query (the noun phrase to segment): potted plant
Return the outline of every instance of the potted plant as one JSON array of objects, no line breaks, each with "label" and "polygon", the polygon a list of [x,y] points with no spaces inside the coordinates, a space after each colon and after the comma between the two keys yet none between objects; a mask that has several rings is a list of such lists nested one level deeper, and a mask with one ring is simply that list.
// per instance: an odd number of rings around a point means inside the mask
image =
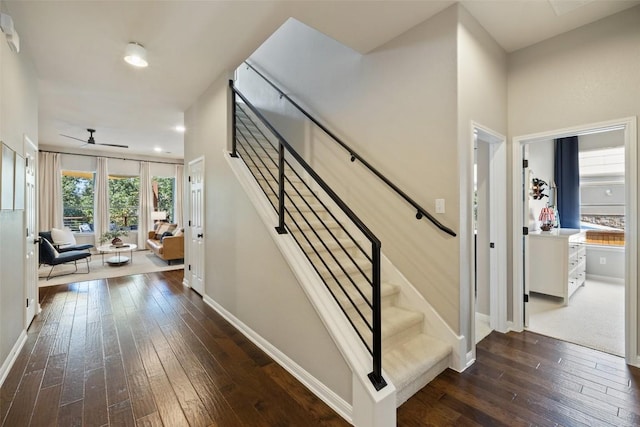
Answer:
[{"label": "potted plant", "polygon": [[128,230],[122,229],[116,228],[118,229],[108,231],[102,234],[99,240],[101,244],[110,240],[112,245],[122,245],[122,241],[119,237],[128,235]]}]

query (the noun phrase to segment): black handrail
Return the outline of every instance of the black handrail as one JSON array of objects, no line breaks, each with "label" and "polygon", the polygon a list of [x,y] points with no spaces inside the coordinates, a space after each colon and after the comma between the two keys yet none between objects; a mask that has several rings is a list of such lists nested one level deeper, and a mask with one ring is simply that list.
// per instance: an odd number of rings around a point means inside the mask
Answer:
[{"label": "black handrail", "polygon": [[[372,349],[373,367],[372,371],[368,376],[376,390],[381,390],[387,384],[382,375],[382,348],[381,301],[381,242],[346,204],[340,198],[329,186],[291,146],[252,103],[239,91],[235,88],[233,80],[229,80],[229,86],[233,94],[232,99],[232,110],[235,116],[236,104],[236,94],[245,104],[262,122],[278,140],[279,146],[278,166],[279,170],[279,204],[278,208],[279,224],[276,230],[281,234],[286,233],[284,221],[284,150],[286,149],[289,153],[356,226],[371,243],[372,247],[372,324]],[[230,154],[233,158],[237,154],[235,125],[233,132],[232,150]]]},{"label": "black handrail", "polygon": [[264,80],[282,96],[287,100],[306,117],[321,129],[334,140],[350,154],[352,162],[358,160],[375,175],[399,195],[408,203],[416,209],[416,217],[418,220],[425,216],[428,219],[438,228],[448,234],[455,237],[456,233],[451,229],[441,223],[426,210],[422,207],[403,191],[381,173],[326,127],[312,116],[285,93],[281,90],[265,76],[252,65],[246,61],[244,63]]}]

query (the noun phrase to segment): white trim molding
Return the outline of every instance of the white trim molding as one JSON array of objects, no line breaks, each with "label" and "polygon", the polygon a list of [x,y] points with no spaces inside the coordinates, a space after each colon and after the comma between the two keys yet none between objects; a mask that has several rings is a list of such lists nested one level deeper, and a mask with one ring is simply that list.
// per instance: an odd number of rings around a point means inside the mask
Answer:
[{"label": "white trim molding", "polygon": [[640,350],[638,346],[638,228],[638,182],[637,117],[633,116],[538,133],[514,137],[512,144],[513,191],[512,198],[512,219],[513,269],[513,330],[520,331],[524,330],[523,273],[523,258],[517,254],[523,254],[522,217],[523,202],[522,198],[523,184],[521,171],[522,163],[522,148],[524,144],[563,137],[616,129],[624,129],[625,161],[625,320],[625,359],[628,364],[640,366]]},{"label": "white trim molding", "polygon": [[[284,256],[301,286],[352,372],[352,406],[335,401],[332,395],[321,394],[325,386],[308,387],[321,399],[354,425],[372,427],[384,427],[396,424],[396,388],[389,380],[389,376],[383,371],[383,375],[387,380],[387,386],[377,392],[367,376],[371,369],[371,357],[353,328],[349,325],[337,304],[325,286],[317,272],[312,268],[304,254],[293,238],[289,234],[279,235],[273,226],[277,221],[276,213],[244,162],[234,161],[224,149],[222,154],[263,221],[276,245]],[[259,346],[265,345],[264,351],[295,376],[305,371],[292,361],[293,365],[288,367],[288,358],[279,358],[280,351],[262,338],[263,344],[255,343]],[[321,383],[309,374],[306,381],[300,379],[306,386],[308,381]],[[259,339],[255,337],[247,335],[250,340]],[[208,296],[205,302],[212,300]],[[244,329],[238,327],[244,334]]]},{"label": "white trim molding", "polygon": [[27,334],[24,329],[19,336],[16,342],[5,360],[0,368],[0,386],[2,386],[9,372],[13,366],[15,362],[27,339]]},{"label": "white trim molding", "polygon": [[203,295],[203,301],[217,312],[257,346],[267,354],[305,386],[347,421],[352,422],[352,406],[286,355],[245,324],[207,295]]}]

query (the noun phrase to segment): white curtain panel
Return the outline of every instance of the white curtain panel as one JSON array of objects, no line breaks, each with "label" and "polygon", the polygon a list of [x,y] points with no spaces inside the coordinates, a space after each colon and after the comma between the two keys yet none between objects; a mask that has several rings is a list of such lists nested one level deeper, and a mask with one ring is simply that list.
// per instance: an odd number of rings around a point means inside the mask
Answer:
[{"label": "white curtain panel", "polygon": [[175,165],[175,183],[174,206],[174,218],[173,222],[177,224],[179,228],[184,228],[183,217],[183,209],[184,177],[184,165]]},{"label": "white curtain panel", "polygon": [[148,234],[148,231],[153,229],[151,217],[151,213],[153,209],[153,203],[152,180],[149,162],[140,162],[140,179],[139,202],[139,220],[137,238],[137,244],[139,248],[144,248]]},{"label": "white curtain panel", "polygon": [[108,170],[107,159],[102,157],[97,157],[97,163],[95,180],[94,189],[95,187],[94,204],[94,227],[95,243],[96,247],[100,245],[99,240],[102,234],[109,230],[109,225],[110,221],[109,214],[108,183]]},{"label": "white curtain panel", "polygon": [[61,157],[59,153],[39,152],[39,225],[40,231],[48,231],[54,228],[63,228],[63,204],[61,166]]}]

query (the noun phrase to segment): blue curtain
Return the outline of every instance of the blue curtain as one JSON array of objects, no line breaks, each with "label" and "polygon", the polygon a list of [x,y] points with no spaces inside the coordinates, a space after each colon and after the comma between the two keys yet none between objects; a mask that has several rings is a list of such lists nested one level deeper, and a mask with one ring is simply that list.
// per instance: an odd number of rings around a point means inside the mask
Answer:
[{"label": "blue curtain", "polygon": [[580,229],[580,180],[579,176],[578,139],[577,135],[572,137],[555,139],[555,171],[554,176],[557,189],[557,208],[559,213],[560,225],[563,228],[569,228]]}]

